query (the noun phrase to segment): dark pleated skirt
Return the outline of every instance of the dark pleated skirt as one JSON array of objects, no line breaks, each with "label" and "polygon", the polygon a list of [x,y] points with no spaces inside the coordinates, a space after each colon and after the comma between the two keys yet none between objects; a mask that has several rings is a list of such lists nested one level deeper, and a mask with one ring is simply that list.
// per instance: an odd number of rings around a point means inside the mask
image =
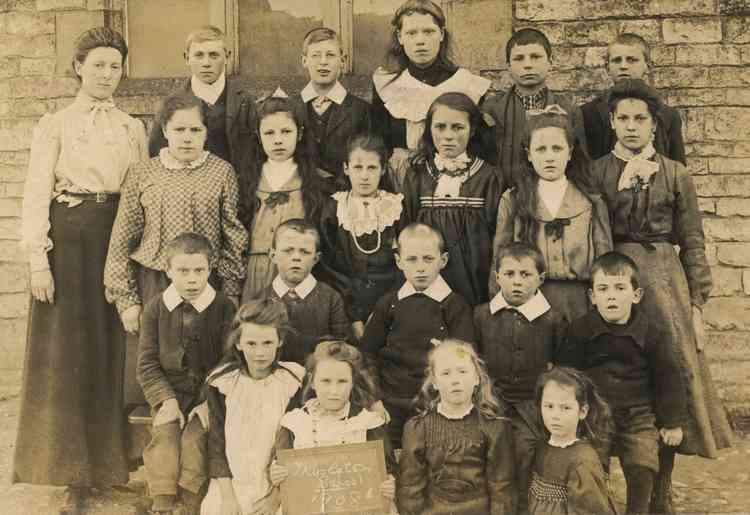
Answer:
[{"label": "dark pleated skirt", "polygon": [[71,208],[65,204],[53,202],[50,208],[51,236],[55,246],[49,255],[55,286],[55,304],[42,303],[32,299],[29,318],[21,407],[12,481],[53,485],[96,486],[127,484],[128,470],[125,451],[123,402],[124,332],[114,307],[106,302],[104,295],[103,273],[112,227],[117,210],[117,202],[98,203],[86,202]]}]

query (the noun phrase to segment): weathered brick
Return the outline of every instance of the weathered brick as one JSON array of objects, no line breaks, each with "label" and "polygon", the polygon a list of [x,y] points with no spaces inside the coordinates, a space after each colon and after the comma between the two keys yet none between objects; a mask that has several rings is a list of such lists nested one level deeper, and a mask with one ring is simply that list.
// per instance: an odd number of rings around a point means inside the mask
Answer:
[{"label": "weathered brick", "polygon": [[750,45],[746,44],[744,45],[739,45],[738,48],[740,48],[741,58],[741,63],[744,64],[750,64]]},{"label": "weathered brick", "polygon": [[24,293],[7,293],[5,294],[0,294],[0,319],[5,318],[11,319],[15,318],[24,317],[27,315],[29,302],[28,294]]},{"label": "weathered brick", "polygon": [[676,64],[681,65],[685,64],[690,65],[740,65],[742,61],[740,47],[733,45],[712,45],[699,45],[679,46],[675,48]]},{"label": "weathered brick", "polygon": [[[695,156],[746,156],[750,157],[750,144],[744,148],[736,143],[727,141],[708,141],[706,142],[695,142],[686,144],[686,153],[688,157]],[[669,104],[672,105],[671,101]]]},{"label": "weathered brick", "polygon": [[666,96],[665,100],[668,105],[674,107],[710,106],[717,105],[725,105],[727,102],[727,90],[723,89],[693,89],[688,88],[684,89],[665,90]]},{"label": "weathered brick", "polygon": [[750,0],[719,0],[720,14],[725,15],[750,15]]},{"label": "weathered brick", "polygon": [[715,361],[743,361],[747,360],[750,353],[750,333],[730,331],[722,332],[706,331],[707,341],[707,351],[717,358]]},{"label": "weathered brick", "polygon": [[25,37],[20,35],[0,35],[0,46],[3,50],[4,55],[9,56],[32,57],[45,57],[54,55],[55,51],[55,36],[51,34],[42,34],[38,35]]},{"label": "weathered brick", "polygon": [[705,119],[706,117],[704,109],[686,109],[683,125],[683,129],[686,141],[686,142],[703,141],[705,132]]},{"label": "weathered brick", "polygon": [[742,276],[743,290],[744,294],[746,295],[750,295],[750,270],[743,270]]},{"label": "weathered brick", "polygon": [[[6,349],[17,347],[20,347],[21,353],[21,362],[18,364],[22,367],[23,350],[24,348],[26,333],[26,318],[10,318],[8,319],[0,319],[0,333],[5,337],[2,339],[9,338],[6,342]],[[3,365],[8,364],[8,361],[3,361]],[[1,368],[6,368],[8,367],[2,366]],[[12,362],[16,360],[11,360]]]},{"label": "weathered brick", "polygon": [[673,19],[665,19],[662,24],[663,36],[665,44],[696,43],[717,43],[722,41],[722,33],[721,20],[717,18],[702,18],[684,19],[677,18]]},{"label": "weathered brick", "polygon": [[24,191],[24,183],[17,183],[5,182],[4,185],[4,189],[3,196],[9,198],[22,198]]},{"label": "weathered brick", "polygon": [[11,111],[11,109],[12,105],[10,101],[0,101],[0,118],[8,118]]},{"label": "weathered brick", "polygon": [[[26,167],[18,165],[10,165],[0,164],[0,181],[9,182],[24,182],[26,175]],[[3,133],[0,131],[0,135]]]},{"label": "weathered brick", "polygon": [[21,236],[20,227],[21,229],[21,222],[20,218],[0,218],[0,240],[4,239],[13,240],[20,240]]},{"label": "weathered brick", "polygon": [[22,58],[20,61],[20,66],[19,75],[26,76],[33,76],[40,75],[49,76],[55,74],[55,67],[56,63],[54,59],[45,58],[39,59],[32,59]]},{"label": "weathered brick", "polygon": [[9,34],[31,36],[42,34],[53,34],[55,31],[55,18],[53,13],[43,13],[14,12],[8,14],[6,20],[6,32]]},{"label": "weathered brick", "polygon": [[698,198],[698,205],[699,209],[702,213],[709,214],[716,214],[716,201],[710,199],[702,198]]},{"label": "weathered brick", "polygon": [[86,0],[37,0],[37,9],[40,11],[48,10],[65,9],[86,8]]},{"label": "weathered brick", "polygon": [[728,175],[699,175],[692,178],[694,182],[699,196],[706,197],[730,197],[740,195],[750,191],[750,176]]},{"label": "weathered brick", "polygon": [[585,49],[584,62],[584,66],[589,67],[587,68],[603,67],[606,65],[607,55],[607,46],[601,47],[590,47]]},{"label": "weathered brick", "polygon": [[27,166],[29,159],[29,151],[22,151],[4,152],[0,151],[0,165],[10,165]]},{"label": "weathered brick", "polygon": [[653,66],[673,66],[675,63],[675,48],[670,46],[660,45],[655,45],[650,52]]},{"label": "weathered brick", "polygon": [[11,79],[11,89],[15,98],[49,98],[75,95],[79,88],[79,84],[77,80],[71,77],[41,77],[30,80],[21,76],[20,78]]},{"label": "weathered brick", "polygon": [[27,276],[28,272],[28,266],[25,264],[18,264],[2,263],[0,266],[0,294],[5,293],[16,293],[28,291],[28,280]]},{"label": "weathered brick", "polygon": [[718,14],[713,0],[646,0],[644,8],[644,14],[648,16],[685,15],[703,15]]},{"label": "weathered brick", "polygon": [[705,253],[707,262],[709,266],[715,266],[719,264],[717,258],[717,245],[712,243],[705,243]]},{"label": "weathered brick", "polygon": [[560,70],[573,69],[583,67],[587,50],[588,49],[582,47],[555,47],[553,60],[555,69]]},{"label": "weathered brick", "polygon": [[734,87],[745,88],[750,86],[750,67],[742,66],[713,66],[705,68],[712,83],[709,87]]},{"label": "weathered brick", "polygon": [[550,2],[542,0],[516,0],[515,5],[515,16],[520,20],[540,21],[555,20],[571,20],[579,18],[580,1],[576,0],[559,0],[554,2]]},{"label": "weathered brick", "polygon": [[730,43],[750,43],[750,17],[742,16],[737,17],[727,17],[725,20],[725,42]]},{"label": "weathered brick", "polygon": [[87,10],[123,10],[123,0],[87,0]]},{"label": "weathered brick", "polygon": [[27,263],[27,256],[20,246],[18,241],[14,240],[0,240],[0,262]]},{"label": "weathered brick", "polygon": [[10,81],[8,80],[0,80],[0,99],[6,99],[11,97],[10,88]]},{"label": "weathered brick", "polygon": [[716,245],[717,255],[717,261],[722,264],[729,266],[740,267],[750,267],[750,243],[720,243]]},{"label": "weathered brick", "polygon": [[750,173],[750,158],[717,158],[719,157],[709,159],[709,169],[711,174],[746,174]]},{"label": "weathered brick", "polygon": [[578,89],[581,90],[601,90],[609,83],[607,74],[605,69],[601,68],[593,69],[583,68],[585,69],[568,70],[559,72],[554,74],[549,77],[548,84],[554,90],[560,90],[569,91]]},{"label": "weathered brick", "polygon": [[739,218],[704,218],[703,222],[704,230],[706,237],[709,241],[722,242],[745,242],[750,241],[750,224],[743,219]]},{"label": "weathered brick", "polygon": [[618,24],[613,21],[597,21],[593,22],[576,22],[565,24],[565,37],[568,43],[574,45],[586,45],[590,46],[597,45],[608,45],[616,36],[618,32]]},{"label": "weathered brick", "polygon": [[0,12],[23,11],[36,11],[36,0],[0,0]]},{"label": "weathered brick", "polygon": [[711,69],[706,67],[692,67],[686,66],[680,67],[672,66],[656,67],[652,71],[653,83],[655,87],[659,89],[670,88],[686,88],[691,87],[706,88],[717,84],[711,80]]},{"label": "weathered brick", "polygon": [[16,76],[19,72],[19,63],[18,59],[14,58],[0,58],[0,78],[6,78]]},{"label": "weathered brick", "polygon": [[519,20],[518,26],[514,25],[514,30],[517,30],[528,27],[535,28],[542,31],[547,37],[552,45],[560,45],[566,43],[564,28],[564,24],[555,22],[551,23],[525,23]]},{"label": "weathered brick", "polygon": [[21,150],[29,147],[31,136],[35,121],[29,120],[0,120],[0,150],[8,151]]},{"label": "weathered brick", "polygon": [[643,12],[643,2],[640,0],[581,0],[579,9],[580,17],[585,19],[600,18],[631,17],[641,16]]},{"label": "weathered brick", "polygon": [[738,129],[742,127],[750,127],[750,108],[736,107],[720,107],[705,111],[706,118],[705,121],[705,135],[706,139],[717,140],[750,140],[750,131]]},{"label": "weathered brick", "polygon": [[[742,216],[746,217],[750,216],[750,200],[746,199],[739,199],[734,198],[730,199],[719,199],[716,203],[716,214],[723,217],[738,216]],[[750,221],[746,221],[745,224],[750,224]]]},{"label": "weathered brick", "polygon": [[12,112],[15,117],[40,117],[46,113],[54,111],[54,101],[45,99],[23,98],[24,99],[19,99],[14,102]]},{"label": "weathered brick", "polygon": [[160,97],[146,96],[139,96],[135,97],[118,97],[116,101],[117,101],[118,108],[132,115],[140,114],[141,115],[145,114],[150,115],[154,114],[159,110],[159,105],[162,100]]},{"label": "weathered brick", "polygon": [[703,314],[704,322],[710,327],[716,330],[735,330],[746,331],[750,330],[750,298],[713,298],[708,301],[704,307]]},{"label": "weathered brick", "polygon": [[687,167],[689,172],[693,175],[704,175],[708,173],[708,159],[702,158],[689,158],[687,161]]},{"label": "weathered brick", "polygon": [[710,295],[713,297],[727,297],[736,295],[742,292],[742,270],[737,268],[715,267],[711,269],[713,283],[713,287]]},{"label": "weathered brick", "polygon": [[0,198],[0,217],[16,217],[20,216],[21,212],[21,199],[4,198]]},{"label": "weathered brick", "polygon": [[652,44],[657,43],[661,41],[661,20],[653,20],[638,19],[634,20],[624,20],[620,22],[619,33],[635,33],[641,36],[648,42]]}]

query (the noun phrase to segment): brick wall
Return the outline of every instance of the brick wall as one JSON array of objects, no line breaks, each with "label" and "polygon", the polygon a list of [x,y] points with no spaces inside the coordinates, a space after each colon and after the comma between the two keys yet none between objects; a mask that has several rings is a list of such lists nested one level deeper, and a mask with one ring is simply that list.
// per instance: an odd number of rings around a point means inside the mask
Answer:
[{"label": "brick wall", "polygon": [[[690,169],[694,175],[704,213],[709,255],[716,284],[704,314],[709,336],[707,350],[714,376],[733,419],[741,425],[750,421],[750,261],[750,83],[750,0],[514,0],[514,28],[532,26],[542,29],[554,43],[555,67],[549,82],[554,89],[574,92],[579,100],[588,99],[595,91],[608,86],[604,65],[605,46],[618,32],[631,31],[642,35],[654,46],[651,81],[682,114]],[[108,23],[120,29],[122,23],[120,0],[0,0],[0,335],[0,381],[17,385],[23,354],[28,295],[26,291],[27,272],[18,248],[20,206],[31,132],[40,115],[69,103],[76,91],[76,81],[64,73],[70,58],[70,46],[80,27]],[[118,104],[125,110],[147,120],[161,96],[176,86],[172,80],[127,80],[120,86]],[[508,87],[508,73],[489,69],[482,72],[495,80],[496,88]],[[464,0],[453,7],[460,10],[461,5],[480,0]],[[491,40],[493,34],[476,34]]]}]

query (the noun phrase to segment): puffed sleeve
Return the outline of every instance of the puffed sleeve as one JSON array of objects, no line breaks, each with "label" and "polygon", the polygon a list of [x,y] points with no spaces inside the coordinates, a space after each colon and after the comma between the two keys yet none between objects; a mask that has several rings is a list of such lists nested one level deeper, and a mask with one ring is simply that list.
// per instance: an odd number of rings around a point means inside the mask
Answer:
[{"label": "puffed sleeve", "polygon": [[513,190],[508,190],[502,196],[498,205],[496,223],[495,234],[493,242],[490,275],[488,283],[489,293],[489,298],[493,298],[498,292],[499,288],[495,279],[495,273],[498,267],[498,263],[495,263],[499,248],[514,241],[514,228],[516,209],[515,202],[513,198]]},{"label": "puffed sleeve", "polygon": [[592,458],[581,462],[569,472],[566,485],[568,494],[569,512],[579,515],[607,515],[616,513],[608,495],[608,489],[603,468],[595,454]]},{"label": "puffed sleeve", "polygon": [[230,296],[240,296],[246,273],[244,256],[249,244],[249,237],[247,231],[238,218],[238,211],[239,193],[237,179],[234,169],[230,166],[230,173],[226,174],[226,180],[223,192],[221,220],[222,246],[218,266],[218,274],[223,280],[223,291]]},{"label": "puffed sleeve", "polygon": [[488,440],[486,474],[492,515],[510,515],[514,513],[517,493],[516,489],[515,458],[514,441],[509,420],[504,419],[493,421],[497,423],[490,425],[491,429],[485,433]]},{"label": "puffed sleeve", "polygon": [[691,177],[686,169],[682,164],[675,162],[676,169],[674,189],[675,193],[675,217],[674,226],[680,251],[679,257],[685,271],[687,278],[692,305],[702,306],[707,300],[712,287],[711,272],[706,259],[704,234],[701,216],[697,201],[697,193]]},{"label": "puffed sleeve", "polygon": [[135,164],[128,172],[121,194],[121,198],[114,224],[110,241],[104,274],[105,295],[108,301],[115,304],[119,313],[123,312],[131,306],[141,304],[141,300],[138,292],[135,263],[130,258],[131,253],[140,245],[145,223],[144,211],[139,199],[140,193],[140,177],[145,171],[145,164]]},{"label": "puffed sleeve", "polygon": [[425,428],[422,417],[414,417],[407,422],[404,429],[402,444],[402,451],[399,463],[399,474],[397,480],[397,489],[396,494],[398,510],[401,515],[417,515],[422,514],[427,503],[428,467],[425,449]]},{"label": "puffed sleeve", "polygon": [[33,134],[29,164],[24,190],[24,195],[22,211],[22,246],[27,253],[31,272],[50,269],[47,254],[54,244],[48,235],[50,229],[49,210],[55,183],[55,172],[61,148],[60,123],[59,117],[47,114],[40,121]]}]

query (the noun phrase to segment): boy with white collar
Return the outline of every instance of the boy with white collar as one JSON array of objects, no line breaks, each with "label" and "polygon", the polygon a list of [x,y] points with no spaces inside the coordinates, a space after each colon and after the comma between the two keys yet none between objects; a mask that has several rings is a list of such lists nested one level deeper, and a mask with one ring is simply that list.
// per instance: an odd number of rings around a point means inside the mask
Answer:
[{"label": "boy with white collar", "polygon": [[350,335],[350,324],[341,294],[328,285],[316,280],[311,271],[320,258],[320,238],[317,229],[311,224],[301,219],[291,219],[279,225],[274,234],[273,245],[269,252],[270,259],[277,267],[278,273],[269,287],[267,295],[284,303],[287,307],[289,321],[296,333],[287,337],[279,358],[283,361],[293,361],[304,366],[307,358],[322,338],[347,339]]},{"label": "boy with white collar", "polygon": [[370,128],[370,105],[360,98],[349,93],[339,81],[345,58],[338,33],[325,27],[311,30],[303,39],[301,62],[311,79],[299,95],[303,106],[306,131],[309,137],[307,143],[317,160],[317,166],[336,177],[340,189],[346,189],[347,180],[343,172],[343,164],[346,160],[346,144],[353,135],[368,132]]},{"label": "boy with white collar", "polygon": [[221,292],[214,290],[208,282],[212,249],[208,239],[197,233],[182,233],[171,241],[165,249],[168,265],[167,275],[173,282],[163,293],[152,298],[144,308],[138,348],[137,378],[152,409],[153,421],[151,440],[143,454],[149,491],[154,500],[152,511],[169,513],[176,508],[178,485],[183,502],[194,511],[200,500],[198,495],[207,477],[206,458],[206,430],[198,416],[185,417],[204,400],[203,384],[207,375],[219,362],[223,354],[223,343],[228,333],[235,310],[233,302]]},{"label": "boy with white collar", "polygon": [[[247,106],[242,109],[243,113],[249,107],[252,115],[254,99],[236,88],[226,79],[226,65],[231,53],[226,47],[223,31],[213,26],[203,26],[188,34],[184,56],[185,61],[191,72],[191,78],[185,83],[185,90],[192,93],[203,101],[206,114],[206,122],[208,133],[205,149],[226,161],[231,162],[235,152],[231,131],[241,109],[240,105]],[[155,124],[151,131],[149,141],[149,153],[152,158],[167,144],[160,127]]]},{"label": "boy with white collar", "polygon": [[436,341],[451,338],[475,342],[471,308],[461,296],[452,291],[440,274],[449,259],[442,235],[430,226],[414,222],[402,230],[397,240],[396,265],[403,271],[406,281],[402,287],[383,296],[376,304],[361,341],[360,350],[371,358],[375,364],[373,376],[379,378],[382,401],[391,418],[389,435],[395,448],[400,448],[403,426],[408,418],[415,414],[412,409],[412,400],[423,383],[428,354]]},{"label": "boy with white collar", "polygon": [[524,513],[527,508],[526,494],[530,481],[530,473],[533,462],[535,443],[544,435],[535,401],[535,387],[538,376],[550,368],[558,345],[562,341],[563,323],[561,316],[553,311],[540,289],[545,273],[544,257],[536,248],[524,243],[512,243],[499,249],[497,261],[499,265],[496,278],[500,291],[490,302],[476,307],[474,317],[478,340],[478,349],[485,361],[490,376],[500,396],[507,404],[507,415],[511,420],[514,432],[519,500],[518,513]]}]

